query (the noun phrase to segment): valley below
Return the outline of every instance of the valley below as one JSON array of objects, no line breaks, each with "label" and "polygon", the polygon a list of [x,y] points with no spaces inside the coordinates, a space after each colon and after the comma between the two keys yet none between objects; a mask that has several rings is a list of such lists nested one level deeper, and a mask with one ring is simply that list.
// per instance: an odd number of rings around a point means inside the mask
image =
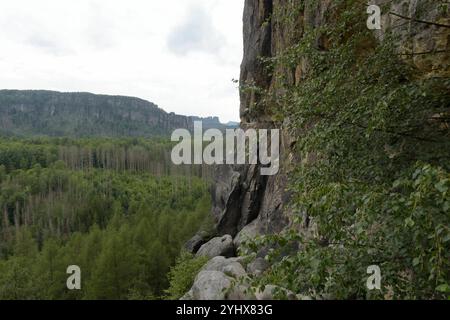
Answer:
[{"label": "valley below", "polygon": [[[180,254],[185,242],[200,229],[212,230],[213,224],[210,216],[212,168],[200,165],[173,166],[170,157],[173,144],[168,133],[176,127],[190,129],[194,118],[168,114],[150,103],[132,98],[97,96],[89,94],[64,94],[53,92],[0,91],[0,105],[3,136],[0,141],[0,299],[28,300],[95,299],[159,299],[170,297],[168,273]],[[67,267],[77,265],[82,273],[82,290],[70,290],[66,287]],[[226,128],[216,118],[204,119],[206,127]]]}]

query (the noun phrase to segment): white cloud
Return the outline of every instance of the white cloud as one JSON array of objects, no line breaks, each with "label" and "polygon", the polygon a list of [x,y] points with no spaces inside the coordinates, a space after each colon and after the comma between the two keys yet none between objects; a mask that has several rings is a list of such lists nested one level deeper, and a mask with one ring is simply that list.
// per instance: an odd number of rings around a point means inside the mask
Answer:
[{"label": "white cloud", "polygon": [[203,7],[199,6],[194,6],[189,9],[189,13],[183,22],[179,25],[169,34],[168,41],[168,46],[170,50],[176,54],[184,56],[192,52],[205,52],[215,54],[217,54],[224,45],[225,38],[213,25],[211,16],[207,13]]},{"label": "white cloud", "polygon": [[137,96],[154,102],[167,111],[181,114],[202,116],[217,115],[222,121],[237,120],[239,107],[238,92],[231,79],[239,77],[239,66],[242,54],[242,20],[243,0],[89,0],[18,0],[12,1],[0,0],[0,88],[17,89],[44,89],[64,91],[87,91],[97,93]]}]

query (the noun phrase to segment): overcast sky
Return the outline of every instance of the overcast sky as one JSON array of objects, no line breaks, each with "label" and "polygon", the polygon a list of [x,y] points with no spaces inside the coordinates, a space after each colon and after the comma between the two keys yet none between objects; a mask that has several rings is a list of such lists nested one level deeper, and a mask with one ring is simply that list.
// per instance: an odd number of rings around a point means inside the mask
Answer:
[{"label": "overcast sky", "polygon": [[38,0],[0,0],[0,89],[42,89],[62,91],[82,91],[105,94],[136,96],[156,103],[166,111],[180,114],[204,116],[216,115],[224,122],[239,119],[239,103],[237,85],[231,82],[239,77],[239,67],[242,57],[242,24],[243,0]]}]

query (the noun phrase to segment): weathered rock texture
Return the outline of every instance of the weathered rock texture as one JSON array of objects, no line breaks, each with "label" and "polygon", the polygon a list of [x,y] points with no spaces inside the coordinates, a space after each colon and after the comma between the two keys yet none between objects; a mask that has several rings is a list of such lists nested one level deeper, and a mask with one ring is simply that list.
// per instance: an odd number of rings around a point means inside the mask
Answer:
[{"label": "weathered rock texture", "polygon": [[246,288],[242,288],[242,290],[235,289],[232,287],[233,281],[245,276],[246,274],[245,270],[239,261],[239,258],[226,258],[221,256],[217,256],[212,259],[202,268],[197,276],[191,289],[182,299],[187,300],[193,299],[196,300],[218,300],[231,299],[230,294],[232,293],[235,299],[237,294],[241,298],[245,296],[244,292]]},{"label": "weathered rock texture", "polygon": [[[441,10],[440,5],[444,1],[432,0],[400,0],[391,2],[382,15],[382,30],[378,32],[378,36],[382,39],[387,30],[394,30],[394,33],[400,36],[400,40],[398,44],[398,49],[399,53],[404,54],[403,58],[408,62],[412,64],[427,77],[438,76],[448,76],[450,72],[450,28],[436,25],[450,25],[450,16]],[[370,3],[381,5],[387,1],[379,0],[375,0]],[[425,54],[423,53],[436,52],[433,54]],[[425,23],[430,22],[435,24]]]},{"label": "weathered rock texture", "polygon": [[197,253],[197,256],[203,256],[213,258],[217,256],[221,256],[230,257],[235,254],[235,250],[232,237],[229,235],[225,235],[221,237],[214,238],[208,242],[201,246]]}]

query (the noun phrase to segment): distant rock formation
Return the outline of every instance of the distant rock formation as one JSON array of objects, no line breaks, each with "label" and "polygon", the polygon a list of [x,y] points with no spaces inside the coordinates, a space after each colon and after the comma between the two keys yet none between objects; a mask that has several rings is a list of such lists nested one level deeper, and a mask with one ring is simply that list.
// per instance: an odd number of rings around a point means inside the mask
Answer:
[{"label": "distant rock formation", "polygon": [[225,129],[226,125],[220,123],[218,117],[199,118],[168,113],[152,103],[138,98],[119,96],[97,95],[89,93],[63,93],[51,91],[42,91],[0,90],[0,134],[6,135],[29,136],[51,136],[58,137],[62,136],[79,137],[95,136],[114,137],[135,137],[168,136],[174,129],[183,128],[193,130],[193,121],[202,121],[205,129],[212,128]]}]

